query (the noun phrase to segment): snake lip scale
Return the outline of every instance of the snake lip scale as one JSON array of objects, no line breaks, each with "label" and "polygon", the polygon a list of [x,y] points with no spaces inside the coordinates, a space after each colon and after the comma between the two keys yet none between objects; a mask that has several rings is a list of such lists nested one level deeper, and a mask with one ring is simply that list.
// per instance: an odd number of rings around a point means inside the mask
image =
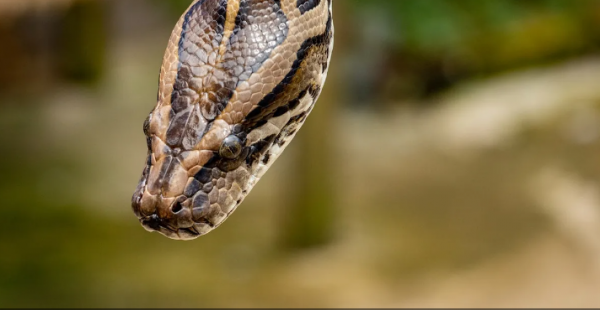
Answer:
[{"label": "snake lip scale", "polygon": [[155,231],[171,239],[190,240],[206,234],[218,227],[232,214],[301,128],[318,99],[326,79],[333,48],[334,31],[332,13],[332,0],[194,0],[175,25],[168,42],[160,72],[156,105],[147,117],[143,127],[148,149],[142,176],[132,197],[132,208],[144,228],[149,231]]}]

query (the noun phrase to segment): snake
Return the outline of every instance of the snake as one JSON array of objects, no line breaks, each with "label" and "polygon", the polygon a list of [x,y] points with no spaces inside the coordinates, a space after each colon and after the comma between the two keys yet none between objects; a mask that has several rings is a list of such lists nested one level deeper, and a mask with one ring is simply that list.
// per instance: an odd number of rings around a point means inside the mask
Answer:
[{"label": "snake", "polygon": [[177,240],[193,240],[210,232],[218,227],[233,213],[293,139],[308,117],[320,95],[326,80],[334,44],[334,30],[331,0],[194,0],[180,18],[171,33],[160,69],[157,102],[143,124],[143,128],[148,150],[142,175],[132,197],[132,208],[144,229]]}]

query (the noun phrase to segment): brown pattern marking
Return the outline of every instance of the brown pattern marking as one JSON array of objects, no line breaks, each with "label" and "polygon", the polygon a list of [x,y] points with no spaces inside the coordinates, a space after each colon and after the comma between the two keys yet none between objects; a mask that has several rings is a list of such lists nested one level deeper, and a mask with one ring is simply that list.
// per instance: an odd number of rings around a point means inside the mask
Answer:
[{"label": "brown pattern marking", "polygon": [[289,110],[291,104],[302,97],[302,93],[310,89],[314,104],[320,93],[322,72],[327,63],[328,57],[329,44],[331,39],[331,18],[327,27],[323,34],[306,40],[299,49],[297,54],[297,58],[288,74],[276,88],[259,103],[246,117],[243,122],[244,127],[247,132],[261,125],[276,115],[280,115]]},{"label": "brown pattern marking", "polygon": [[[257,106],[259,102],[273,90],[285,77],[291,69],[295,60],[297,59],[297,53],[303,43],[308,39],[322,34],[325,32],[327,21],[329,17],[329,9],[327,1],[323,1],[314,9],[302,15],[296,4],[296,0],[281,0],[281,8],[289,20],[289,32],[285,41],[274,49],[272,57],[264,62],[263,66],[246,81],[239,84],[232,97],[229,104],[221,114],[219,118],[224,120],[229,125],[241,123],[244,118]],[[217,131],[225,129],[221,127],[213,129]],[[204,145],[202,143],[199,146],[201,149]]]},{"label": "brown pattern marking", "polygon": [[[211,138],[214,134],[205,135],[205,129],[217,125],[212,123],[228,104],[238,84],[245,81],[261,67],[264,61],[270,57],[274,48],[284,41],[287,34],[287,20],[279,8],[275,0],[220,1],[208,0],[197,7],[193,6],[186,16],[183,25],[183,34],[180,45],[178,75],[174,86],[170,126],[167,130],[166,143],[170,146],[189,150],[197,146],[202,138],[206,141],[200,148],[213,149],[218,143]],[[215,126],[216,130],[222,130],[220,126]],[[232,30],[232,19],[235,21]]]}]

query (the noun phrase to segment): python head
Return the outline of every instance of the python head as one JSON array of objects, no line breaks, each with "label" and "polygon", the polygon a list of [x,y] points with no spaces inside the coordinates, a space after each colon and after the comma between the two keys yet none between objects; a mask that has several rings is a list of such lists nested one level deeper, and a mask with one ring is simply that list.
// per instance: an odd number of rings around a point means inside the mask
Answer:
[{"label": "python head", "polygon": [[224,222],[236,209],[297,133],[312,110],[324,84],[333,46],[333,26],[330,0],[195,0],[185,12],[173,30],[161,67],[157,104],[143,125],[149,151],[143,173],[132,199],[132,207],[144,228],[177,240],[190,240],[210,232]]}]

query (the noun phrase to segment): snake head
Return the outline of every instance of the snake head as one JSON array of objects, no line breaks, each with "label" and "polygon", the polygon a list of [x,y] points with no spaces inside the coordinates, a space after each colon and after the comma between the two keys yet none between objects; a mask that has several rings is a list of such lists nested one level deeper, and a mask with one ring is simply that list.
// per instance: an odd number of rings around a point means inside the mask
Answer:
[{"label": "snake head", "polygon": [[151,132],[152,113],[145,125],[149,149],[147,161],[142,177],[132,200],[133,209],[144,228],[150,231],[157,231],[170,238],[184,240],[193,239],[212,230],[222,223],[235,209],[258,180],[260,174],[268,169],[270,154],[279,148],[272,148],[276,138],[274,134],[266,140],[256,141],[252,143],[240,126],[231,126],[224,122],[216,121],[207,135],[202,141],[215,141],[206,144],[200,141],[202,148],[185,150],[168,146],[156,135]]},{"label": "snake head", "polygon": [[333,24],[331,14],[331,0],[195,0],[175,27],[165,54],[161,70],[157,104],[144,123],[144,128],[148,149],[145,168],[132,199],[132,206],[142,225],[149,231],[156,231],[172,239],[189,240],[209,232],[224,222],[233,212],[293,138],[311,111],[324,83],[333,44]]}]

